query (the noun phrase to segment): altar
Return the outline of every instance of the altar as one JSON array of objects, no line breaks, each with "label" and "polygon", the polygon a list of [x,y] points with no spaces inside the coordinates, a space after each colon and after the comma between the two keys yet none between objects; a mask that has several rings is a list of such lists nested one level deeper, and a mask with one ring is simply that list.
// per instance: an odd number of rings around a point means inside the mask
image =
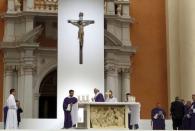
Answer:
[{"label": "altar", "polygon": [[83,128],[87,129],[94,128],[104,128],[110,129],[114,128],[123,129],[128,129],[128,118],[129,108],[132,107],[140,107],[140,103],[134,102],[80,102],[79,105],[79,112],[77,128]]}]

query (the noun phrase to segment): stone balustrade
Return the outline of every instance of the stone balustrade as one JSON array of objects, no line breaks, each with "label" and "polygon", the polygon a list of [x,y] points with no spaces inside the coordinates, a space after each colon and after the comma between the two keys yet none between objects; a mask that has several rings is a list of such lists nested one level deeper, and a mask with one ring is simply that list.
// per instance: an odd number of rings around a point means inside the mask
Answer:
[{"label": "stone balustrade", "polygon": [[[53,13],[57,13],[58,7],[58,0],[32,0],[28,1],[24,0],[8,0],[8,13],[15,13],[23,11],[41,12],[43,12],[48,13],[46,12]],[[118,16],[127,17],[129,16],[129,0],[104,0],[104,14],[107,15],[114,15]],[[24,11],[23,9],[24,6]]]},{"label": "stone balustrade", "polygon": [[58,0],[35,0],[34,3],[34,10],[36,11],[40,11],[43,12],[41,11],[46,12],[57,12],[58,6]]}]

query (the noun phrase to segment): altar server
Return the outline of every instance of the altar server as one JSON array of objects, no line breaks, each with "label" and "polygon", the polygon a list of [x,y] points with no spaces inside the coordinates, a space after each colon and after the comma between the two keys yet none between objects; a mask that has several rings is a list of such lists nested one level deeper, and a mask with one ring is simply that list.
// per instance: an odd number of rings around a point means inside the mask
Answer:
[{"label": "altar server", "polygon": [[[128,128],[131,129],[139,129],[140,115],[140,109],[141,105],[140,104],[136,104],[136,105],[129,106],[128,119]],[[130,102],[130,99],[128,99],[132,96],[131,95],[130,93],[126,93],[126,98],[125,102]]]},{"label": "altar server", "polygon": [[17,115],[18,127],[18,129],[21,121],[21,115],[19,114],[23,113],[23,110],[20,105],[20,101],[18,100],[16,100],[17,110]]},{"label": "altar server", "polygon": [[156,107],[152,109],[151,113],[151,117],[152,121],[151,120],[152,129],[155,130],[165,130],[165,112],[161,107],[160,103],[157,103]]},{"label": "altar server", "polygon": [[104,101],[109,102],[117,102],[117,98],[113,97],[113,95],[112,90],[108,90],[106,93],[106,100]]},{"label": "altar server", "polygon": [[195,130],[195,94],[193,94],[192,97],[193,102],[191,108],[191,125],[190,123],[191,128],[189,129],[194,130]]},{"label": "altar server", "polygon": [[94,96],[93,101],[98,102],[104,102],[105,101],[103,96],[102,93],[101,94],[97,88],[94,89],[95,97]]},{"label": "altar server", "polygon": [[15,89],[11,89],[10,92],[10,94],[7,100],[6,104],[8,108],[7,116],[6,121],[6,129],[17,129],[18,125],[17,127],[17,108],[15,99],[14,94],[15,96]]},{"label": "altar server", "polygon": [[65,129],[69,128],[76,127],[76,126],[78,119],[77,120],[78,116],[78,101],[76,97],[74,97],[74,90],[69,90],[69,96],[65,98],[63,103],[64,117],[64,128],[67,128]]}]

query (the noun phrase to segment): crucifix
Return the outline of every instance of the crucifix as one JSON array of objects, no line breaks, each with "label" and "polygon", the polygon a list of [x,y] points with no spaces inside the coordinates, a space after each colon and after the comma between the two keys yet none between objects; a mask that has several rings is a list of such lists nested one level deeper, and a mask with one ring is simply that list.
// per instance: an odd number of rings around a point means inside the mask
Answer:
[{"label": "crucifix", "polygon": [[79,15],[79,20],[68,20],[68,23],[70,23],[78,27],[79,28],[78,32],[79,46],[80,46],[79,53],[79,64],[83,64],[83,49],[84,35],[84,27],[90,25],[90,24],[94,24],[94,20],[83,20],[83,12],[80,12]]}]

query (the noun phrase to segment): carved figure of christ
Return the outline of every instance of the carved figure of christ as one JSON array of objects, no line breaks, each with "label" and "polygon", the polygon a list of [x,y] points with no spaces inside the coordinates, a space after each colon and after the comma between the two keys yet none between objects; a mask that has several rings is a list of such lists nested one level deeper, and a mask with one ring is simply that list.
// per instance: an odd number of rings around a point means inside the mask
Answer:
[{"label": "carved figure of christ", "polygon": [[83,51],[84,37],[84,27],[90,25],[90,24],[94,24],[94,20],[83,20],[83,14],[84,16],[83,12],[80,12],[79,15],[79,20],[68,20],[68,23],[74,24],[73,25],[78,27],[79,30],[78,31],[79,47],[80,45],[79,52],[79,64],[83,64]]}]

